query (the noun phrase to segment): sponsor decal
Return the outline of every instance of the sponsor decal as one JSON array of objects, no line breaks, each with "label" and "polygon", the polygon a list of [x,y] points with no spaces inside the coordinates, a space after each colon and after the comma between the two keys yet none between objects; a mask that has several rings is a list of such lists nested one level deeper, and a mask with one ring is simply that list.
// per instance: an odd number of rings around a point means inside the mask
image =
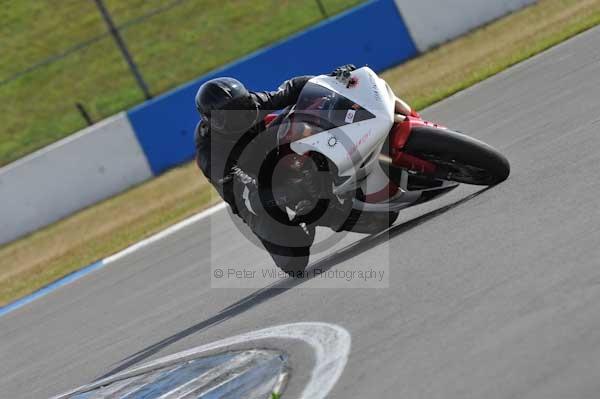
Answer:
[{"label": "sponsor decal", "polygon": [[379,89],[376,82],[374,77],[370,74],[369,73],[369,78],[374,97],[377,102],[381,103],[383,102],[381,96],[379,92]]},{"label": "sponsor decal", "polygon": [[359,81],[358,78],[357,78],[353,76],[348,81],[346,88],[353,88],[357,86]]},{"label": "sponsor decal", "polygon": [[327,144],[330,148],[333,148],[338,143],[338,139],[334,136],[330,136],[328,139]]},{"label": "sponsor decal", "polygon": [[359,147],[363,145],[369,138],[372,134],[372,130],[369,130],[369,131],[359,138],[359,140],[352,144],[348,150],[346,156],[348,159],[352,159],[352,158],[357,151]]},{"label": "sponsor decal", "polygon": [[346,114],[345,121],[347,124],[353,123],[355,117],[356,111],[352,109],[349,109]]}]

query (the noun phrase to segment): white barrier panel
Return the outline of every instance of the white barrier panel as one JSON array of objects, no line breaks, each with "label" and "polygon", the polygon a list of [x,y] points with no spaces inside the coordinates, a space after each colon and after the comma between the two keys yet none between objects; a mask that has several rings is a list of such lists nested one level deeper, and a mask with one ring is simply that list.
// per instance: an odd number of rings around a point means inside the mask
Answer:
[{"label": "white barrier panel", "polygon": [[395,0],[401,14],[419,51],[423,52],[437,45],[444,43],[488,22],[535,2],[535,0]]},{"label": "white barrier panel", "polygon": [[153,176],[145,156],[141,149],[125,113],[120,113],[0,169],[0,245],[54,222],[79,210],[118,193]]}]

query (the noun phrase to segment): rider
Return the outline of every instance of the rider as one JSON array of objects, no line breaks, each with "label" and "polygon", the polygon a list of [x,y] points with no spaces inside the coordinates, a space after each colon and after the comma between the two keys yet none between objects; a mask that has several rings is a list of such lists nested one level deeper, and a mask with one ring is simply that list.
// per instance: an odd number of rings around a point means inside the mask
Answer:
[{"label": "rider", "polygon": [[[295,104],[304,86],[311,77],[305,76],[290,79],[282,84],[276,92],[252,92],[247,90],[242,83],[235,79],[226,77],[213,79],[202,84],[196,95],[195,101],[201,120],[197,125],[195,135],[197,164],[225,202],[231,206],[232,212],[238,215],[260,239],[279,267],[292,271],[303,270],[308,261],[308,250],[314,238],[314,232],[302,227],[272,223],[272,219],[263,217],[265,209],[275,206],[282,207],[301,213],[303,208],[314,205],[309,198],[314,189],[310,178],[277,187],[270,187],[267,193],[261,190],[259,182],[266,160],[274,147],[276,133],[267,128],[264,118],[269,113]],[[356,70],[353,65],[344,65],[333,71],[332,76]],[[285,246],[276,240],[284,236],[288,241]]]}]

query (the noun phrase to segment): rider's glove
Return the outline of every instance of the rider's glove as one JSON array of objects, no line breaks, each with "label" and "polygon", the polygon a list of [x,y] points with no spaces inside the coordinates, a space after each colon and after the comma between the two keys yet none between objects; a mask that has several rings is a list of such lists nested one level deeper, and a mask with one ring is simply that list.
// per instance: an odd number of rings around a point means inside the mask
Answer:
[{"label": "rider's glove", "polygon": [[330,76],[334,76],[338,78],[342,78],[349,77],[351,72],[357,69],[355,65],[351,64],[346,64],[335,69],[330,75]]}]

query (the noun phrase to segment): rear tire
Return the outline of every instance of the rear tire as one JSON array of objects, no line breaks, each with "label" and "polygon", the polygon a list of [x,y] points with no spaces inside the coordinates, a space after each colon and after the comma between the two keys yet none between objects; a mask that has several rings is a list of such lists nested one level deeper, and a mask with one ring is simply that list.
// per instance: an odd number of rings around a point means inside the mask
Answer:
[{"label": "rear tire", "polygon": [[412,130],[409,138],[405,146],[405,151],[422,159],[427,160],[435,164],[441,172],[440,178],[447,180],[476,185],[495,185],[507,179],[510,173],[510,164],[506,157],[489,145],[476,139],[454,131],[430,127],[417,127]]}]

